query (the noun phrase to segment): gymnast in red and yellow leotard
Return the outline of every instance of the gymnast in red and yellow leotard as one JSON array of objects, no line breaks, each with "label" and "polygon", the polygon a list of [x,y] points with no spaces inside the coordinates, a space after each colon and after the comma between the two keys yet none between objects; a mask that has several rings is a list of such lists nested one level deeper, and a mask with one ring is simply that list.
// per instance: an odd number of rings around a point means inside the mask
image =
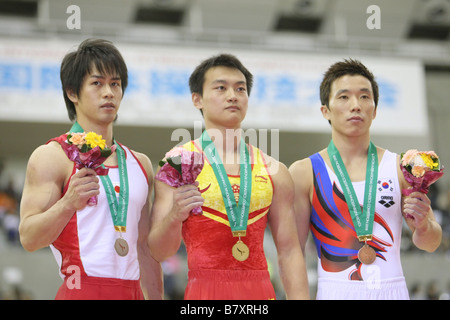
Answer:
[{"label": "gymnast in red and yellow leotard", "polygon": [[[187,250],[189,271],[188,278],[188,283],[185,293],[185,299],[275,299],[275,294],[271,282],[263,246],[264,234],[267,223],[267,215],[272,201],[273,189],[273,184],[260,150],[250,145],[250,153],[252,168],[252,189],[249,215],[246,236],[241,239],[249,248],[249,257],[244,261],[239,261],[232,256],[232,248],[238,240],[232,234],[220,188],[209,161],[205,158],[205,164],[201,173],[197,179],[200,191],[205,200],[202,215],[190,216],[183,224],[183,239]],[[236,175],[227,175],[237,202],[239,196],[240,176]],[[202,152],[200,146],[192,141],[184,146],[187,150]]]}]

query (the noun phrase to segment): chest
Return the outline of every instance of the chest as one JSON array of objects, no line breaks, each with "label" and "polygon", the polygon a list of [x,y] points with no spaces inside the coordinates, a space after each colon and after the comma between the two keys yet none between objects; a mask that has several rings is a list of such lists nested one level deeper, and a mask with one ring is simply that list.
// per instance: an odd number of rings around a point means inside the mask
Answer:
[{"label": "chest", "polygon": [[[346,160],[348,161],[343,161],[344,166],[344,170],[352,182],[356,182],[365,181],[366,177],[368,165],[370,170],[370,164],[367,163],[367,157],[362,158],[357,158]],[[328,168],[333,168],[330,158],[329,159],[328,154],[324,159],[325,163],[326,163]],[[379,166],[381,161],[379,160]],[[332,169],[334,173],[334,169]]]},{"label": "chest", "polygon": [[[250,186],[250,205],[251,209],[269,206],[272,200],[273,192],[273,185],[270,177],[264,165],[253,164],[252,168]],[[209,164],[206,164],[197,179],[199,182],[199,188],[205,200],[205,206],[213,208],[220,211],[224,211],[224,200],[227,196],[222,189],[216,177],[212,168]],[[225,178],[230,184],[232,194],[228,195],[239,204],[239,196],[240,192],[243,187],[243,181],[239,175],[228,174]]]}]

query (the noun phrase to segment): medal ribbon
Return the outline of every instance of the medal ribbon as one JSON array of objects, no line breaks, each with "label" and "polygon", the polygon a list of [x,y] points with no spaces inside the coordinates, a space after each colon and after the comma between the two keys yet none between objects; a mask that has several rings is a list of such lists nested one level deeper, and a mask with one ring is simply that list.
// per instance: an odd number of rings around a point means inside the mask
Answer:
[{"label": "medal ribbon", "polygon": [[[116,146],[116,150],[118,161],[120,184],[119,201],[115,195],[114,187],[108,175],[99,176],[105,190],[115,230],[121,232],[126,232],[127,213],[129,197],[129,188],[125,152],[121,147],[114,139],[114,143]],[[76,121],[70,130],[70,132],[76,132],[81,133],[85,131],[81,127]],[[101,167],[104,167],[103,163]]]},{"label": "medal ribbon", "polygon": [[327,149],[333,168],[340,183],[349,209],[358,238],[361,241],[371,240],[372,236],[375,210],[376,185],[378,174],[378,160],[376,147],[371,141],[369,146],[366,171],[365,186],[363,209],[361,210],[355,191],[339,152],[332,141],[331,141]]},{"label": "medal ribbon", "polygon": [[212,167],[216,178],[220,187],[225,206],[229,220],[233,236],[245,236],[247,225],[250,205],[252,180],[251,177],[251,167],[249,153],[248,149],[243,138],[241,138],[240,149],[240,167],[241,179],[239,195],[239,204],[236,203],[231,186],[222,162],[220,156],[216,155],[217,151],[209,135],[205,130],[200,139],[202,148]]}]

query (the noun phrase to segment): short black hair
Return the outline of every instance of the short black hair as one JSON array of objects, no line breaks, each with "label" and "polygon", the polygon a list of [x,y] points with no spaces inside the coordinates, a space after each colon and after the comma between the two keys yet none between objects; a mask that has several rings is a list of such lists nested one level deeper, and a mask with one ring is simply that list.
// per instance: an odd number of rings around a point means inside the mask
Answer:
[{"label": "short black hair", "polygon": [[320,96],[321,104],[329,107],[329,99],[331,91],[331,87],[334,81],[346,75],[360,75],[366,78],[370,81],[372,88],[375,103],[375,107],[377,107],[379,98],[379,90],[377,82],[372,72],[363,64],[360,61],[352,59],[345,59],[344,61],[338,62],[334,64],[328,69],[324,75],[322,82],[320,86]]},{"label": "short black hair", "polygon": [[127,67],[121,54],[115,46],[110,41],[102,39],[87,39],[80,44],[77,50],[69,53],[62,59],[60,74],[64,98],[70,121],[76,120],[76,112],[74,104],[67,95],[67,90],[71,91],[78,96],[79,96],[83,81],[87,75],[91,74],[93,68],[95,68],[103,75],[107,74],[119,76],[121,80],[122,94],[123,96],[128,83],[128,72]]},{"label": "short black hair", "polygon": [[229,54],[220,54],[207,59],[200,63],[195,69],[191,75],[189,79],[189,85],[191,93],[199,93],[202,97],[203,93],[203,87],[205,80],[205,75],[208,70],[214,67],[219,67],[219,66],[232,68],[237,69],[242,72],[246,80],[247,92],[249,96],[252,88],[253,82],[253,76],[249,70],[242,64],[238,58],[233,55]]}]

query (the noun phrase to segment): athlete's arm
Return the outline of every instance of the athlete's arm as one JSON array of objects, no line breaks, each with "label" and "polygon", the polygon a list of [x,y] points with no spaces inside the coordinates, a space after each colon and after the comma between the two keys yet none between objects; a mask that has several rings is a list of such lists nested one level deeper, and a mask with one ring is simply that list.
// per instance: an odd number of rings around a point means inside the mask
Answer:
[{"label": "athlete's arm", "polygon": [[186,185],[175,188],[168,185],[156,179],[155,184],[155,196],[151,216],[151,226],[148,238],[148,244],[153,256],[156,260],[161,262],[173,255],[177,252],[180,246],[182,238],[182,224],[189,216],[190,212],[193,208],[203,205],[203,199],[198,189],[198,183],[194,185]]},{"label": "athlete's arm", "polygon": [[[416,247],[427,252],[433,252],[438,248],[442,240],[442,228],[436,220],[434,213],[431,206],[431,202],[427,195],[419,192],[414,192],[407,196],[402,196],[402,212],[406,222],[412,233],[412,240]],[[401,188],[402,190],[410,187],[403,175],[401,170],[398,165],[397,170]]]},{"label": "athlete's arm", "polygon": [[295,162],[291,165],[289,169],[294,185],[295,196],[294,197],[294,213],[296,221],[298,235],[302,250],[305,252],[306,243],[308,238],[311,212],[311,193],[313,177],[312,176],[312,167],[310,159],[306,158]]},{"label": "athlete's arm", "polygon": [[151,255],[147,242],[147,238],[150,230],[150,213],[152,205],[153,181],[154,179],[152,165],[150,160],[145,154],[135,152],[134,153],[144,169],[147,175],[148,181],[148,191],[146,203],[142,209],[138,227],[138,232],[137,250],[140,269],[140,278],[141,286],[145,299],[156,300],[161,300],[164,298],[163,279],[163,275],[160,263],[155,260]]},{"label": "athlete's arm", "polygon": [[26,176],[20,208],[20,222],[19,229],[21,242],[26,251],[34,251],[47,246],[55,241],[75,212],[85,207],[89,198],[99,194],[99,180],[93,169],[84,168],[72,176],[67,191],[61,199],[63,189],[73,171],[73,163],[68,158],[56,142],[52,143],[38,147],[32,154],[28,162]]},{"label": "athlete's arm", "polygon": [[273,200],[269,212],[269,224],[271,231],[277,250],[280,273],[280,277],[286,292],[286,299],[309,299],[309,290],[305,263],[302,251],[298,239],[293,208],[294,202],[294,186],[286,166],[280,163],[276,172],[271,172],[274,188]]}]

